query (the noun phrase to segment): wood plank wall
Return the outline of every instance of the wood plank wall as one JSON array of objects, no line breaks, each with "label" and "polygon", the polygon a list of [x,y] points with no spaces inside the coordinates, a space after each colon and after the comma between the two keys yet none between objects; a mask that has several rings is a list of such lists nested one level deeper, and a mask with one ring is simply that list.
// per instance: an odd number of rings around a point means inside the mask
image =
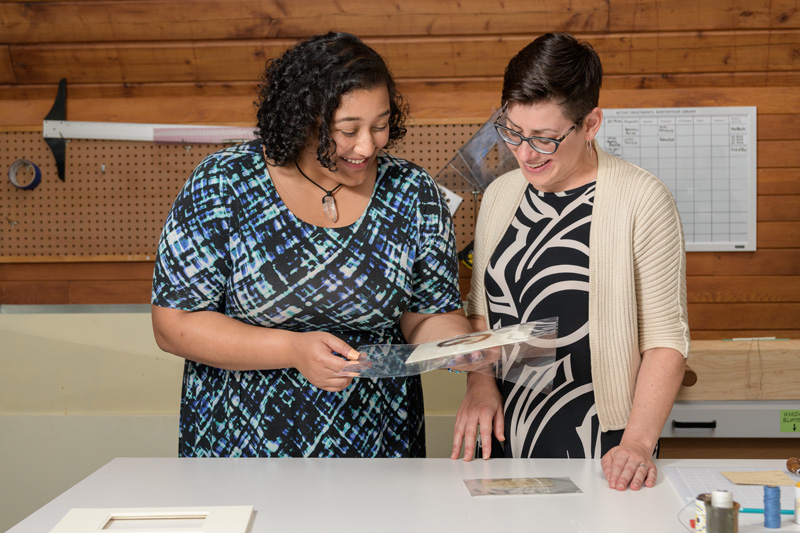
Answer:
[{"label": "wood plank wall", "polygon": [[[52,105],[58,79],[68,78],[68,116],[70,120],[252,125],[255,82],[266,61],[303,37],[332,29],[355,32],[386,57],[411,105],[413,119],[421,123],[458,123],[482,121],[498,100],[503,68],[511,56],[534,37],[546,31],[570,31],[594,44],[603,61],[605,72],[602,107],[651,107],[753,105],[758,106],[758,251],[751,253],[688,253],[689,321],[694,339],[715,339],[744,336],[800,337],[800,2],[793,0],[577,0],[562,2],[531,0],[337,0],[255,0],[116,0],[0,1],[0,131],[36,131]],[[0,304],[147,303],[153,263],[99,262],[3,263],[0,257]]]}]

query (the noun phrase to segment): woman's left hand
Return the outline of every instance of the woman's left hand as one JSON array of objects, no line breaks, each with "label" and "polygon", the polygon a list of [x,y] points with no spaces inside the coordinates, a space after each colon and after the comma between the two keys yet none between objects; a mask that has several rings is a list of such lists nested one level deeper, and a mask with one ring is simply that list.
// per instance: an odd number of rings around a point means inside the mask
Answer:
[{"label": "woman's left hand", "polygon": [[641,365],[639,369],[631,414],[619,446],[612,448],[603,457],[601,463],[610,488],[622,491],[629,487],[633,490],[639,490],[642,486],[654,487],[657,477],[657,469],[652,459],[654,450],[663,427],[673,405],[683,378],[685,367],[683,355],[674,349],[666,348],[650,348],[643,353]]},{"label": "woman's left hand", "polygon": [[643,486],[654,487],[657,476],[657,469],[652,460],[652,450],[648,450],[640,444],[625,442],[624,437],[621,443],[607,452],[602,458],[601,464],[610,488],[622,491],[629,487],[636,492]]}]

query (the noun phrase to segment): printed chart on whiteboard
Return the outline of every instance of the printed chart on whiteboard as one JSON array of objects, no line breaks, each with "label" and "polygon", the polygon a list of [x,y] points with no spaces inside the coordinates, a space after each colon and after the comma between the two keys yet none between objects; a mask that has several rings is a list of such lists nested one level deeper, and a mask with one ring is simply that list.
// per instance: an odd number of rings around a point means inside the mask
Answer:
[{"label": "printed chart on whiteboard", "polygon": [[604,150],[640,166],[657,176],[671,191],[676,201],[684,228],[687,251],[754,251],[756,247],[756,154],[756,107],[699,107],[686,108],[603,109],[604,119],[596,140]]}]

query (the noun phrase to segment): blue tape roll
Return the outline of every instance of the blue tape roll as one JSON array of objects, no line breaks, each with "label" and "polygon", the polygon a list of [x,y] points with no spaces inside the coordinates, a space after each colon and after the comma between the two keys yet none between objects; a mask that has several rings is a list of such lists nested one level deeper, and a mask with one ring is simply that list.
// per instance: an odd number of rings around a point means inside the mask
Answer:
[{"label": "blue tape roll", "polygon": [[[16,187],[23,190],[33,190],[41,183],[41,171],[37,165],[25,159],[20,159],[13,162],[9,168],[8,173],[10,182]],[[16,176],[19,169],[24,168],[32,168],[34,171],[34,179],[29,183],[24,185],[19,183]]]}]

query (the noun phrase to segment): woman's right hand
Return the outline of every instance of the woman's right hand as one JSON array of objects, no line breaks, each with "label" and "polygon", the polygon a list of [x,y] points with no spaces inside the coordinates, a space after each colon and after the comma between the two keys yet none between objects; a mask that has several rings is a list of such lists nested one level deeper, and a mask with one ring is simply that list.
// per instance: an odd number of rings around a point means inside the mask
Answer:
[{"label": "woman's right hand", "polygon": [[152,305],[151,314],[156,342],[162,350],[199,363],[227,370],[245,371],[295,368],[310,382],[317,387],[329,391],[341,391],[353,381],[351,376],[338,375],[346,363],[344,357],[355,359],[359,354],[344,341],[327,332],[298,332],[252,325],[215,311],[189,311]]},{"label": "woman's right hand", "polygon": [[451,459],[458,459],[463,442],[464,448],[464,461],[469,461],[474,457],[478,427],[480,431],[484,459],[489,459],[491,454],[491,439],[492,433],[501,442],[505,440],[504,433],[504,419],[502,398],[493,376],[471,372],[468,377],[467,390],[457,414],[454,432],[454,438]]},{"label": "woman's right hand", "polygon": [[347,362],[347,359],[357,358],[358,353],[350,347],[347,343],[331,334],[323,332],[299,333],[300,342],[294,357],[296,361],[293,366],[313,385],[326,391],[337,392],[349,386],[352,381],[353,377],[339,374]]}]

